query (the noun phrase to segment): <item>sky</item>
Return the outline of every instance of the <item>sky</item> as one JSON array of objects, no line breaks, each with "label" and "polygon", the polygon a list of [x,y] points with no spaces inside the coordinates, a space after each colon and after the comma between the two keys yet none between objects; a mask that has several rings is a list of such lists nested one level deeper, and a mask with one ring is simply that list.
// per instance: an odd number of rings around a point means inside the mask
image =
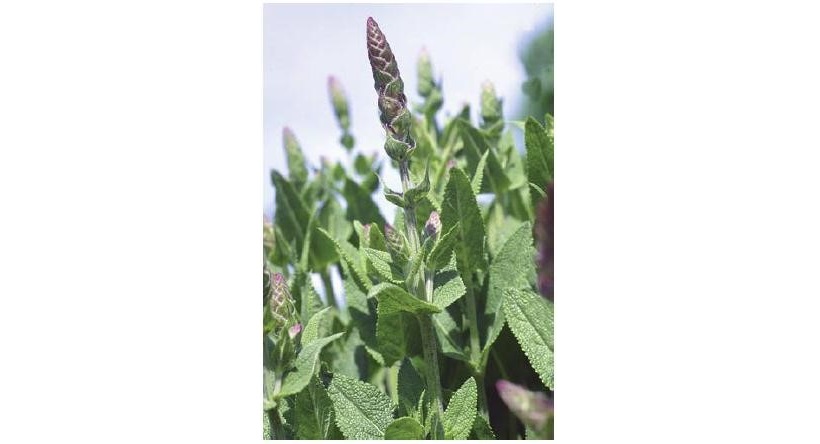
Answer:
[{"label": "sky", "polygon": [[[319,165],[321,155],[349,164],[347,154],[337,141],[341,134],[330,105],[327,90],[328,75],[335,75],[344,86],[350,103],[351,125],[357,152],[376,153],[383,159],[387,158],[383,151],[384,133],[378,118],[377,99],[366,51],[365,24],[368,16],[372,16],[385,34],[397,60],[409,103],[419,102],[420,98],[416,92],[416,60],[423,46],[430,52],[435,75],[443,81],[444,105],[438,118],[456,113],[465,101],[473,104],[473,117],[475,121],[481,85],[486,79],[493,82],[499,95],[504,97],[504,112],[507,117],[514,115],[522,96],[520,85],[526,78],[519,57],[520,48],[526,38],[552,20],[552,4],[266,4],[263,11],[264,93],[263,115],[264,141],[264,213],[271,216],[273,208],[274,192],[270,179],[270,169],[287,172],[282,141],[282,128],[289,125],[300,142],[309,165]],[[385,183],[393,189],[401,189],[398,175],[387,162],[382,171]],[[388,220],[392,219],[393,207],[382,199],[375,198]]]}]

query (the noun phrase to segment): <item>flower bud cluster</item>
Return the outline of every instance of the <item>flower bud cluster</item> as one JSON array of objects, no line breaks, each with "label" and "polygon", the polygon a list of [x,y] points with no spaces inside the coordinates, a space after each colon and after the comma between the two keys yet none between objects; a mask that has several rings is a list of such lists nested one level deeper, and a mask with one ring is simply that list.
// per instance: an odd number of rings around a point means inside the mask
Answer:
[{"label": "flower bud cluster", "polygon": [[380,119],[387,135],[385,150],[391,159],[400,162],[410,156],[415,148],[415,142],[409,133],[412,122],[412,117],[407,105],[403,82],[401,78],[396,60],[387,40],[374,19],[368,17],[367,24],[367,43],[368,55],[374,80],[374,87],[378,94],[378,106],[380,113]]}]

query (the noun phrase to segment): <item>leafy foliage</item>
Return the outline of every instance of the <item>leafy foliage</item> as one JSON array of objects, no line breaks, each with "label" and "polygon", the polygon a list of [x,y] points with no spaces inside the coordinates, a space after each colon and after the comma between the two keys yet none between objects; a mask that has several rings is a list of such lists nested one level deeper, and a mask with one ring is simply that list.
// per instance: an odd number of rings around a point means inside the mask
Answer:
[{"label": "leafy foliage", "polygon": [[[550,437],[553,429],[551,392],[554,387],[554,351],[552,287],[552,208],[554,173],[554,126],[550,115],[545,126],[532,117],[519,126],[524,130],[524,147],[517,147],[492,84],[481,85],[480,119],[473,122],[468,104],[456,116],[437,117],[445,98],[441,80],[436,78],[430,54],[424,51],[418,60],[420,102],[409,105],[397,59],[378,23],[367,19],[367,45],[388,160],[400,169],[401,188],[393,191],[380,182],[381,160],[357,148],[351,129],[348,99],[339,78],[328,78],[329,105],[340,130],[340,155],[348,155],[352,169],[326,159],[319,165],[309,165],[293,130],[282,131],[287,172],[271,171],[271,179],[276,191],[274,216],[264,221],[263,326],[263,437],[281,439],[509,439]],[[381,213],[375,199],[385,199],[398,207],[395,219],[389,222]],[[337,271],[342,279],[342,294],[335,293],[330,276]],[[550,406],[547,420],[541,407],[533,413],[528,400]],[[538,251],[550,253],[536,261],[533,230],[535,224]],[[313,287],[317,274],[323,285]]]}]

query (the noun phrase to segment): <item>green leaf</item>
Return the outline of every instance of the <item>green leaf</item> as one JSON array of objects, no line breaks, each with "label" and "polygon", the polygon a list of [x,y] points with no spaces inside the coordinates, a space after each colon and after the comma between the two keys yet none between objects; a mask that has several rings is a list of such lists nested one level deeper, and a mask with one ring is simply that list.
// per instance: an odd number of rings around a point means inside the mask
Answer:
[{"label": "green leaf", "polygon": [[409,417],[403,417],[393,421],[387,428],[385,434],[384,439],[389,440],[420,440],[424,438],[424,431],[422,426],[416,419]]},{"label": "green leaf", "polygon": [[364,223],[375,223],[380,226],[386,223],[380,212],[377,205],[373,202],[370,192],[360,186],[349,178],[345,178],[345,184],[342,192],[347,202],[347,216],[348,220],[358,220]]},{"label": "green leaf", "polygon": [[451,260],[447,267],[439,271],[435,274],[434,281],[433,304],[442,309],[447,307],[465,294],[466,288],[460,276],[456,267],[454,255],[452,255]]},{"label": "green leaf", "polygon": [[477,413],[477,389],[475,379],[470,377],[452,396],[442,418],[446,439],[462,440],[467,438],[472,430],[474,421]]},{"label": "green leaf", "polygon": [[504,324],[504,312],[502,308],[504,297],[504,289],[530,289],[530,277],[535,273],[532,229],[530,223],[523,223],[510,237],[493,260],[489,268],[489,285],[483,317],[484,332],[486,332],[484,354],[488,353],[489,349],[498,336]]},{"label": "green leaf", "polygon": [[308,273],[297,269],[293,279],[290,285],[291,292],[296,308],[299,312],[300,319],[309,319],[322,308],[323,304],[313,285]]},{"label": "green leaf", "polygon": [[349,272],[356,283],[362,290],[368,290],[373,286],[362,266],[361,261],[358,260],[358,252],[355,247],[345,241],[341,243],[333,238],[326,230],[319,228],[319,232],[324,236],[331,240],[339,255],[344,269]]},{"label": "green leaf", "polygon": [[335,374],[328,388],[328,392],[334,408],[335,418],[337,425],[346,439],[383,439],[387,428],[393,420],[393,408],[390,398],[385,395],[375,386],[340,374]]},{"label": "green leaf", "polygon": [[485,230],[480,210],[477,203],[468,178],[462,170],[453,167],[450,172],[450,177],[445,189],[445,196],[442,205],[441,219],[444,231],[448,231],[459,224],[457,232],[459,239],[455,246],[459,269],[465,272],[486,269],[486,263],[484,255]]},{"label": "green leaf", "polygon": [[[345,219],[345,211],[341,206],[338,200],[334,198],[328,198],[320,210],[318,218],[319,226],[326,228],[331,237],[335,239],[346,240],[351,236],[352,230],[350,222]],[[330,249],[335,255],[335,251],[330,245]]]},{"label": "green leaf", "polygon": [[[553,147],[545,129],[534,118],[529,117],[525,126],[525,142],[527,154],[527,172],[529,182],[545,195],[546,187],[548,182],[552,180],[553,176]],[[538,193],[531,191],[532,201],[532,207],[535,208],[538,200]]]},{"label": "green leaf", "polygon": [[371,288],[368,294],[368,298],[376,297],[379,304],[379,312],[387,313],[403,311],[415,314],[428,314],[437,313],[441,311],[439,307],[421,300],[411,295],[402,288],[390,283],[381,283]]},{"label": "green leaf", "polygon": [[285,237],[281,240],[288,239],[294,239],[296,242],[296,250],[301,252],[305,234],[305,230],[309,221],[309,215],[307,209],[291,183],[275,170],[271,170],[271,174],[273,183],[276,190],[276,196],[275,200],[276,206],[275,222],[281,229]]},{"label": "green leaf", "polygon": [[414,205],[418,204],[421,200],[425,198],[429,192],[430,188],[429,171],[429,167],[426,167],[425,172],[424,178],[419,184],[412,188],[407,190],[404,194],[404,200],[410,205]]},{"label": "green leaf", "polygon": [[316,372],[318,368],[319,355],[323,347],[342,336],[344,333],[338,333],[327,337],[315,340],[301,350],[295,361],[295,370],[285,375],[281,389],[277,396],[278,399],[298,393],[309,383],[310,379]]},{"label": "green leaf", "polygon": [[467,121],[460,120],[460,132],[465,148],[465,152],[470,166],[478,165],[480,157],[485,153],[489,152],[487,163],[487,168],[485,172],[489,183],[489,187],[488,191],[499,193],[507,190],[510,184],[505,171],[500,162],[495,151],[491,149],[485,135],[478,129],[474,127]]},{"label": "green leaf", "polygon": [[320,338],[323,334],[328,332],[330,328],[330,323],[332,320],[332,316],[331,307],[326,307],[312,315],[302,332],[301,339],[301,343],[303,347]]},{"label": "green leaf", "polygon": [[427,261],[427,265],[429,269],[437,270],[447,266],[451,258],[452,253],[459,239],[459,224],[457,221],[454,226],[449,229],[438,241],[434,246],[429,255]]},{"label": "green leaf", "polygon": [[476,168],[471,184],[472,188],[474,194],[478,195],[481,191],[483,177],[486,164],[487,157],[491,150],[487,150],[481,157]]},{"label": "green leaf", "polygon": [[537,372],[542,382],[550,389],[554,391],[554,319],[552,303],[530,290],[506,289],[504,293],[503,309],[509,326],[535,371]]},{"label": "green leaf", "polygon": [[368,262],[370,268],[383,280],[399,285],[403,285],[405,280],[402,270],[399,265],[395,263],[390,253],[369,248],[365,248],[362,250]]},{"label": "green leaf", "polygon": [[435,328],[437,339],[437,343],[441,349],[442,354],[454,359],[469,362],[470,358],[465,351],[466,347],[462,332],[460,328],[447,309],[443,311],[432,316],[432,321]]},{"label": "green leaf", "polygon": [[335,423],[333,406],[325,388],[315,375],[311,380],[306,389],[301,391],[296,397],[294,414],[297,426],[296,432],[299,439],[309,440],[340,439],[341,435]]},{"label": "green leaf", "polygon": [[490,425],[484,417],[480,415],[477,415],[469,439],[482,440],[495,440],[496,437]]},{"label": "green leaf", "polygon": [[405,358],[401,363],[398,375],[398,386],[399,408],[398,412],[402,416],[410,416],[420,420],[421,418],[421,410],[418,405],[422,400],[422,396],[425,386],[422,377],[409,358]]},{"label": "green leaf", "polygon": [[401,312],[385,310],[381,303],[377,309],[378,316],[376,328],[377,351],[382,355],[384,367],[389,367],[406,355],[405,339],[405,327],[403,314]]}]

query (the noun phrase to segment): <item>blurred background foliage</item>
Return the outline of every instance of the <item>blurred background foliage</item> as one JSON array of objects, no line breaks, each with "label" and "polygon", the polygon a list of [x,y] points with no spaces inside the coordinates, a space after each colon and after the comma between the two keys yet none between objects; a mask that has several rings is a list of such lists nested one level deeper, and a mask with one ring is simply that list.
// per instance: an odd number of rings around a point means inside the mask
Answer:
[{"label": "blurred background foliage", "polygon": [[522,120],[530,116],[537,118],[540,122],[544,124],[544,116],[548,113],[554,116],[554,27],[551,19],[538,31],[529,37],[525,38],[520,57],[528,79],[522,83],[522,91],[526,97],[518,114]]}]

